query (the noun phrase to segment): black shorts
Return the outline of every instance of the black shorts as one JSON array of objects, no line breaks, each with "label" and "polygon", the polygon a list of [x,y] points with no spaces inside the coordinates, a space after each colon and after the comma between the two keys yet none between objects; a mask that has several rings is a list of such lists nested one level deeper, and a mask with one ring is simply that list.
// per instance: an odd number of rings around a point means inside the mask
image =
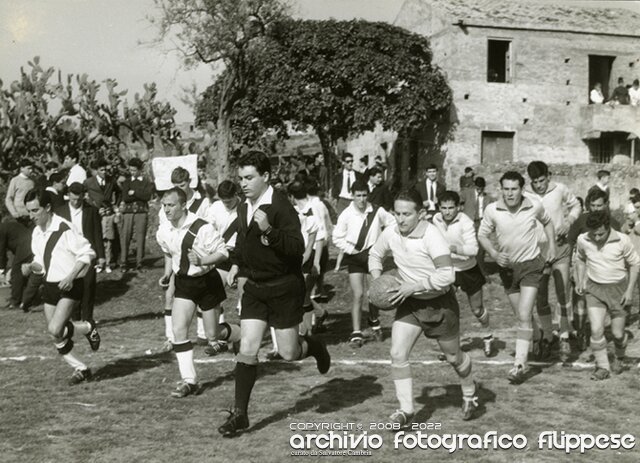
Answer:
[{"label": "black shorts", "polygon": [[70,299],[76,301],[82,300],[84,283],[83,279],[79,278],[74,280],[72,288],[68,291],[63,291],[58,288],[58,282],[44,282],[42,294],[43,302],[50,305],[56,305],[62,298]]},{"label": "black shorts", "polygon": [[310,256],[308,260],[302,265],[302,270],[303,274],[308,274],[312,273],[312,270],[315,257],[315,251],[312,251]]},{"label": "black shorts", "polygon": [[362,273],[366,274],[369,272],[368,265],[369,249],[367,249],[355,254],[344,254],[343,263],[347,266],[349,274],[356,273]]},{"label": "black shorts", "polygon": [[459,336],[460,326],[459,328],[460,309],[453,288],[446,293],[432,299],[425,300],[409,297],[396,309],[395,320],[411,324],[422,328],[424,335],[428,338],[432,338],[446,340]]},{"label": "black shorts", "polygon": [[545,265],[544,259],[539,255],[531,260],[513,264],[511,268],[499,267],[499,275],[502,281],[504,287],[507,294],[512,294],[519,293],[522,286],[539,288],[540,283]]},{"label": "black shorts", "polygon": [[194,302],[201,310],[205,311],[213,309],[226,299],[226,294],[222,280],[217,270],[214,269],[203,275],[197,276],[192,276],[176,275],[175,280],[175,298],[185,299]]},{"label": "black shorts", "polygon": [[476,265],[470,269],[462,271],[455,271],[455,286],[460,288],[469,296],[476,293],[481,290],[486,281],[486,280],[479,267]]},{"label": "black shorts", "polygon": [[305,287],[302,275],[288,274],[269,281],[258,282],[248,279],[244,286],[242,302],[241,320],[253,319],[266,321],[271,326],[278,329],[284,329],[294,327],[302,322]]},{"label": "black shorts", "polygon": [[216,263],[216,268],[224,271],[229,272],[232,266],[232,264],[230,260],[227,260],[221,263],[217,264]]}]

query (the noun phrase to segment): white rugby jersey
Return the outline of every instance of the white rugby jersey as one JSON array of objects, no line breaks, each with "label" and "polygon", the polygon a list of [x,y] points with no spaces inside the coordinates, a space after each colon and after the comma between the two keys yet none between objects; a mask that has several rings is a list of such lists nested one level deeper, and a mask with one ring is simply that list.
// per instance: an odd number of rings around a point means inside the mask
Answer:
[{"label": "white rugby jersey", "polygon": [[333,241],[337,248],[348,254],[353,254],[370,248],[376,241],[384,228],[395,225],[396,223],[395,218],[389,213],[381,207],[378,207],[367,234],[363,245],[360,249],[356,249],[360,232],[368,217],[369,213],[373,212],[374,206],[368,203],[364,212],[360,211],[353,202],[340,214],[333,232]]},{"label": "white rugby jersey", "polygon": [[[34,262],[42,266],[46,274],[45,281],[56,283],[67,277],[77,262],[81,262],[89,265],[96,256],[88,240],[81,235],[73,224],[54,213],[45,230],[38,226],[34,228],[32,235],[31,248],[34,255]],[[47,244],[52,235],[60,230],[62,234],[51,252],[49,268],[45,265],[45,252]],[[86,271],[77,276],[80,278],[85,275]]]},{"label": "white rugby jersey", "polygon": [[[221,200],[217,200],[210,205],[208,211],[206,220],[213,225],[214,229],[222,236],[223,236],[231,224],[238,218],[237,209],[239,202],[234,209],[230,210],[227,209]],[[235,248],[235,244],[237,236],[237,230],[226,242],[227,249],[231,250]]]},{"label": "white rugby jersey", "polygon": [[305,250],[308,244],[310,235],[316,232],[316,241],[319,228],[317,219],[313,213],[313,209],[308,201],[307,203],[303,208],[299,208],[296,206],[294,206],[298,215],[301,225],[301,230],[304,242]]},{"label": "white rugby jersey", "polygon": [[[163,252],[171,257],[173,273],[179,273],[182,259],[182,243],[192,224],[199,218],[193,213],[189,212],[183,224],[178,227],[174,227],[169,220],[159,226],[156,236],[157,241]],[[228,258],[228,251],[222,238],[215,230],[211,224],[205,223],[198,231],[192,246],[192,249],[201,257],[218,252],[222,254]],[[214,268],[214,265],[203,265],[199,266],[189,263],[187,274],[189,276],[197,276],[205,274]]]},{"label": "white rugby jersey", "polygon": [[[209,222],[208,215],[208,210],[211,205],[208,198],[204,198],[195,212],[190,209],[195,201],[200,199],[202,196],[198,191],[194,191],[194,193],[191,199],[187,200],[187,210],[192,213],[201,218]],[[159,223],[160,225],[168,222],[164,208],[161,206],[158,216],[159,216]]]}]

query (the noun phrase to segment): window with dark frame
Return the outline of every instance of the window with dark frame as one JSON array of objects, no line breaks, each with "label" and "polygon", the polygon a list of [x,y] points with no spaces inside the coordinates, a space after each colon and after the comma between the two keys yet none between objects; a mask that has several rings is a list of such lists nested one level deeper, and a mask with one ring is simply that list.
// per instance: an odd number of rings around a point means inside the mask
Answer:
[{"label": "window with dark frame", "polygon": [[488,39],[487,79],[487,82],[508,83],[512,82],[511,69],[511,40],[495,39]]}]

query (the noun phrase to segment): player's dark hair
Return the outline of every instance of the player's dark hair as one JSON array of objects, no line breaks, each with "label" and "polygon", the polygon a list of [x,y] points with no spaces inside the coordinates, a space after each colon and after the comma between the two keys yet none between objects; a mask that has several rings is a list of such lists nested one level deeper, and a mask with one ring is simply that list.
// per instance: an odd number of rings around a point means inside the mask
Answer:
[{"label": "player's dark hair", "polygon": [[180,203],[181,204],[185,205],[187,202],[187,197],[185,192],[181,189],[177,187],[167,190],[163,195],[163,197],[169,196],[171,194],[176,194]]},{"label": "player's dark hair", "polygon": [[288,194],[294,198],[298,200],[305,199],[307,196],[307,191],[303,182],[299,181],[295,181],[288,185],[287,190]]},{"label": "player's dark hair", "polygon": [[599,180],[604,177],[609,176],[611,175],[610,171],[602,169],[603,170],[598,170],[597,175],[597,177]]},{"label": "player's dark hair", "polygon": [[173,184],[177,184],[190,181],[190,175],[187,169],[186,169],[182,167],[177,167],[172,171],[171,176],[171,183]]},{"label": "player's dark hair", "polygon": [[260,176],[266,173],[271,173],[271,167],[270,162],[268,156],[264,152],[257,150],[251,150],[245,154],[241,156],[238,162],[238,167],[254,166]]},{"label": "player's dark hair", "polygon": [[308,194],[313,196],[317,196],[319,193],[319,189],[320,189],[319,185],[317,181],[314,177],[309,177],[305,180],[304,184]]},{"label": "player's dark hair", "polygon": [[343,154],[341,158],[343,162],[346,161],[347,158],[352,158],[350,159],[354,160],[354,155],[348,152],[343,153]]},{"label": "player's dark hair", "polygon": [[609,212],[602,210],[604,211],[598,211],[590,212],[587,216],[586,223],[586,227],[591,230],[597,229],[603,226],[608,229],[610,226],[610,216]]},{"label": "player's dark hair", "polygon": [[368,193],[369,193],[369,189],[368,185],[365,181],[361,180],[356,180],[351,186],[351,193],[355,193],[357,191],[364,191]]},{"label": "player's dark hair", "polygon": [[30,167],[34,167],[34,162],[31,158],[27,157],[23,157],[20,161],[19,166],[21,167],[19,168]]},{"label": "player's dark hair", "polygon": [[134,167],[138,169],[142,169],[143,165],[143,161],[138,158],[132,158],[128,161],[128,165],[132,167]]},{"label": "player's dark hair", "polygon": [[382,170],[380,168],[376,167],[372,167],[368,169],[367,170],[366,175],[367,179],[368,179],[375,176],[379,174],[382,174]]},{"label": "player's dark hair", "polygon": [[514,171],[508,171],[504,173],[500,179],[500,183],[502,187],[505,180],[510,181],[517,181],[519,184],[520,188],[524,188],[523,187],[525,183],[524,177],[518,172]]},{"label": "player's dark hair", "polygon": [[26,193],[24,200],[24,204],[31,201],[38,200],[39,204],[42,208],[46,208],[47,205],[52,206],[52,193],[46,190],[42,189],[36,189],[34,188]]},{"label": "player's dark hair", "polygon": [[465,167],[464,172],[465,174],[471,172],[473,172],[473,168],[469,167]]},{"label": "player's dark hair", "polygon": [[75,195],[83,196],[85,191],[84,188],[83,184],[79,182],[73,182],[68,188],[68,193],[72,193]]},{"label": "player's dark hair", "polygon": [[486,182],[484,178],[482,177],[476,177],[474,180],[475,187],[484,188],[486,187]]},{"label": "player's dark hair", "polygon": [[52,161],[47,161],[49,162],[45,163],[45,168],[46,170],[57,169],[59,166],[58,162]]},{"label": "player's dark hair", "polygon": [[64,172],[53,172],[49,177],[49,181],[51,184],[64,182],[66,175]]},{"label": "player's dark hair", "polygon": [[68,157],[78,162],[79,158],[79,152],[74,149],[65,153],[65,157]]},{"label": "player's dark hair", "polygon": [[451,201],[456,205],[454,206],[459,206],[460,204],[460,197],[458,193],[454,191],[449,190],[442,193],[438,196],[438,201],[439,201],[441,205],[442,203]]},{"label": "player's dark hair", "polygon": [[430,170],[434,170],[438,171],[438,167],[435,164],[431,163],[427,165],[425,169],[426,171]]},{"label": "player's dark hair", "polygon": [[548,167],[547,164],[541,161],[532,161],[527,167],[527,171],[528,175],[532,180],[541,177],[545,177],[549,175]]},{"label": "player's dark hair", "polygon": [[217,192],[219,199],[230,199],[237,195],[238,193],[237,187],[235,183],[229,180],[224,180],[218,185]]},{"label": "player's dark hair", "polygon": [[421,197],[419,193],[414,189],[401,190],[395,197],[393,201],[401,201],[410,202],[414,203],[416,207],[416,211],[420,211],[423,207],[423,202]]},{"label": "player's dark hair", "polygon": [[608,201],[608,196],[607,192],[604,191],[599,188],[595,188],[589,192],[586,198],[586,204],[587,208],[589,208],[592,202],[597,200],[599,199],[603,199],[605,203],[605,205]]}]

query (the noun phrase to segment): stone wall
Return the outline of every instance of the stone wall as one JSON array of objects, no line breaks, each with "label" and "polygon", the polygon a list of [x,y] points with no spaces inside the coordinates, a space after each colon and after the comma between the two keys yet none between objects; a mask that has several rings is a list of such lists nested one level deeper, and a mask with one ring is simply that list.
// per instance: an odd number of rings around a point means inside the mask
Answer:
[{"label": "stone wall", "polygon": [[[610,198],[611,210],[622,209],[628,200],[628,193],[631,188],[640,188],[640,166],[630,166],[603,164],[579,164],[575,165],[563,164],[554,164],[549,166],[553,180],[566,184],[576,196],[585,199],[588,189],[597,183],[597,170],[604,169],[611,171],[610,188],[611,194]],[[504,172],[514,170],[520,172],[528,183],[529,179],[526,173],[527,163],[509,163],[499,165],[481,164],[473,166],[477,176],[483,176],[487,182],[487,192],[496,198],[499,193],[499,180]],[[457,190],[458,178],[456,178],[454,183],[448,182],[447,187],[454,185]]]}]

